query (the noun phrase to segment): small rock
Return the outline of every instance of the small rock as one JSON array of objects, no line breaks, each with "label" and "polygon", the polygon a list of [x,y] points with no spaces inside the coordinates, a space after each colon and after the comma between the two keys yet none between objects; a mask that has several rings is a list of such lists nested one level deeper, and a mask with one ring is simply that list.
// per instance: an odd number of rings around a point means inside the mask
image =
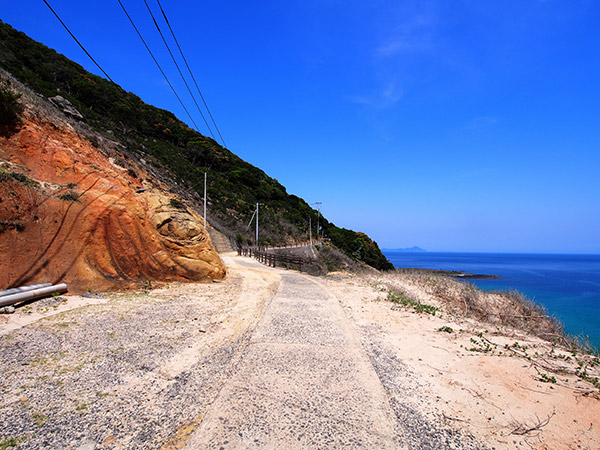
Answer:
[{"label": "small rock", "polygon": [[15,310],[14,306],[7,306],[0,308],[0,313],[5,314],[11,314],[15,312]]},{"label": "small rock", "polygon": [[198,332],[199,331],[201,333],[206,333],[206,330],[203,328],[199,328]]},{"label": "small rock", "polygon": [[95,442],[91,441],[86,441],[75,449],[76,450],[95,450],[97,445]]}]

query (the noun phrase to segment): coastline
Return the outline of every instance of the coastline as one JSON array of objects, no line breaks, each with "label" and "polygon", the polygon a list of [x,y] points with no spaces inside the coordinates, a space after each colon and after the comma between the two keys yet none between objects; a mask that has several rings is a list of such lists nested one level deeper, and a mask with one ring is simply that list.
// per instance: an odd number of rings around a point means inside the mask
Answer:
[{"label": "coastline", "polygon": [[387,257],[398,267],[422,267],[428,269],[458,271],[498,275],[500,278],[477,278],[465,279],[484,291],[517,291],[543,306],[549,314],[559,319],[564,325],[567,333],[600,350],[600,255],[586,254],[537,254],[515,253],[446,253],[428,252],[423,254],[386,253]]},{"label": "coastline", "polygon": [[396,272],[401,273],[419,273],[435,275],[441,275],[459,279],[466,279],[470,280],[475,279],[498,279],[502,278],[498,275],[481,274],[477,274],[461,271],[448,270],[419,268],[413,267],[407,268],[395,268]]}]

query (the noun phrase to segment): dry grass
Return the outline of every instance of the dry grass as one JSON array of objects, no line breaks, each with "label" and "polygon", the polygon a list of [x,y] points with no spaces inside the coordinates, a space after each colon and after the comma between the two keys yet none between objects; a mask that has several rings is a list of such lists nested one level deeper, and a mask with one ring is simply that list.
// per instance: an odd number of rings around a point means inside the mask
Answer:
[{"label": "dry grass", "polygon": [[431,298],[422,300],[426,301],[432,299],[438,302],[443,310],[454,315],[467,317],[498,326],[508,327],[523,331],[549,341],[568,346],[574,346],[576,340],[565,333],[562,325],[556,318],[549,316],[544,307],[528,299],[518,291],[497,291],[491,292],[483,291],[471,283],[467,283],[455,280],[447,276],[428,273],[410,272],[383,275],[380,279],[387,288],[400,291],[413,296],[424,292]]},{"label": "dry grass", "polygon": [[[562,323],[550,316],[543,307],[516,291],[494,292],[483,291],[472,284],[455,280],[445,275],[414,271],[405,271],[393,273],[370,275],[364,280],[385,295],[378,298],[386,298],[395,303],[432,305],[445,316],[460,323],[464,320],[471,323],[471,332],[476,334],[469,339],[472,344],[466,344],[466,350],[494,355],[524,358],[535,370],[538,381],[566,386],[575,389],[582,395],[597,395],[600,388],[600,353],[582,340],[565,334]],[[443,327],[437,331],[452,331],[451,327]],[[589,390],[590,385],[596,389]]]}]

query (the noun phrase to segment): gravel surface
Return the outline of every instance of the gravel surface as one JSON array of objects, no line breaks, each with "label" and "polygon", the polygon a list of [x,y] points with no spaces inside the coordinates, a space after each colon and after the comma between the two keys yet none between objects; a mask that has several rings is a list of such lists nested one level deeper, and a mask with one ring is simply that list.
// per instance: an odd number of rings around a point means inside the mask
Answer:
[{"label": "gravel surface", "polygon": [[[116,294],[106,303],[76,309],[44,319],[0,338],[0,365],[3,375],[0,381],[0,445],[13,441],[21,442],[20,448],[37,448],[76,449],[86,446],[97,449],[112,448],[178,448],[169,445],[185,427],[203,414],[203,410],[215,397],[223,382],[231,377],[232,360],[249,339],[252,320],[247,320],[247,327],[230,332],[224,328],[233,312],[236,316],[240,296],[245,290],[241,278],[234,275],[221,284],[178,285],[145,293]],[[268,288],[253,306],[258,308],[271,293]],[[255,293],[265,288],[257,285]]]},{"label": "gravel surface", "polygon": [[[329,289],[317,279],[296,272],[267,268],[249,259],[226,257],[229,276],[225,282],[210,284],[176,284],[147,292],[115,294],[97,303],[53,314],[0,336],[0,449],[14,443],[25,449],[101,449],[352,448],[468,449],[485,448],[434,411],[435,401],[419,393],[423,381],[378,340],[378,328],[355,325]],[[53,309],[53,300],[41,307]]]}]

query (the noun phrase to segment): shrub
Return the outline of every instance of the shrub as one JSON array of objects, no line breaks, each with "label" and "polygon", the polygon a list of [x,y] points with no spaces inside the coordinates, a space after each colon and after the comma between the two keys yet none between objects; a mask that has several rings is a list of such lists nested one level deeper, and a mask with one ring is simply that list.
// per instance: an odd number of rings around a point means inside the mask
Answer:
[{"label": "shrub", "polygon": [[16,132],[19,128],[21,124],[21,120],[20,117],[23,110],[23,106],[18,101],[20,94],[16,94],[3,87],[0,87],[0,135],[8,137]]},{"label": "shrub", "polygon": [[80,194],[72,190],[71,190],[59,195],[58,194],[58,198],[65,201],[70,202],[80,202],[79,200]]}]

